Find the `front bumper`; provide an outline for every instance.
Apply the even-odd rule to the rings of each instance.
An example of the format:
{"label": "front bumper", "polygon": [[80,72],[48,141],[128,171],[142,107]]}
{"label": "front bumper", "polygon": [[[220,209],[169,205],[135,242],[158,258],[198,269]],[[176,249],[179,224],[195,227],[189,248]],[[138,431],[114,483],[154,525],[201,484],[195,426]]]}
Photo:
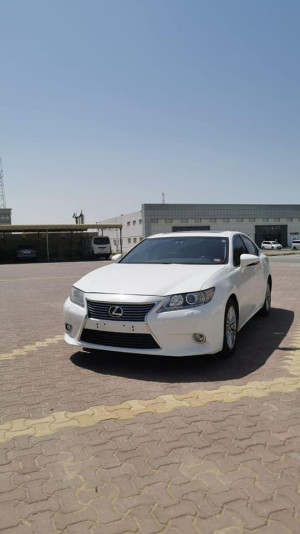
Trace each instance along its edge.
{"label": "front bumper", "polygon": [[[64,313],[65,323],[70,330],[65,331],[65,341],[72,345],[89,349],[93,349],[131,353],[178,357],[196,355],[213,354],[222,350],[223,342],[224,314],[224,305],[214,299],[208,304],[186,310],[181,310],[157,313],[158,301],[151,311],[147,314],[144,321],[138,322],[131,321],[99,320],[87,316],[87,310],[75,304],[68,298],[64,306]],[[125,296],[126,302],[143,303],[153,302],[153,297]],[[90,299],[95,300],[120,303],[120,297],[116,302],[116,295],[99,295],[97,297],[93,294]],[[201,343],[194,341],[193,337],[195,333],[202,334],[206,340]]]}

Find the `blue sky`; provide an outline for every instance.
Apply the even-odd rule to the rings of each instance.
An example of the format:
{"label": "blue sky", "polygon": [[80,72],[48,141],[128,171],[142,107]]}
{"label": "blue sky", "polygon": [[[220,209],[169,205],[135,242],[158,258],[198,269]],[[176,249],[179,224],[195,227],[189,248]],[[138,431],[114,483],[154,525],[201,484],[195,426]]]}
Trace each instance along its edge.
{"label": "blue sky", "polygon": [[167,203],[299,203],[300,137],[300,1],[294,0],[0,0],[0,155],[3,165],[7,208],[11,207],[13,224],[73,223],[72,214],[82,209],[89,223],[140,209],[142,203],[160,203],[164,192]]}

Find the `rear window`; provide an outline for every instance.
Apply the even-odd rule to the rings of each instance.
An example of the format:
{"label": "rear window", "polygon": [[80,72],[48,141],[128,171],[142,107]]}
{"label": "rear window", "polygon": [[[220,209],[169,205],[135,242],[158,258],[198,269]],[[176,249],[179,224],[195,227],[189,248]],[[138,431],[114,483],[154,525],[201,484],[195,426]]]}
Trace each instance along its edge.
{"label": "rear window", "polygon": [[99,245],[103,245],[110,244],[110,239],[108,237],[104,237],[104,236],[102,237],[98,237],[94,238],[94,244]]}

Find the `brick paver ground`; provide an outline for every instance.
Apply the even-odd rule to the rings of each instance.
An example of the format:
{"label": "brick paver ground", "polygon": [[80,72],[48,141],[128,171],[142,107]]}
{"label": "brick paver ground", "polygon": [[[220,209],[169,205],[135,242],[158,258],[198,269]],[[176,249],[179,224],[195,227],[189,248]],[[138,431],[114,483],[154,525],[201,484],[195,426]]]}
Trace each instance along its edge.
{"label": "brick paver ground", "polygon": [[279,534],[300,533],[300,496],[299,492],[300,430],[299,416],[300,362],[299,280],[300,262],[272,263],[274,284],[272,312],[267,319],[255,318],[241,331],[235,356],[230,361],[216,357],[173,359],[106,353],[95,356],[66,345],[62,339],[63,329],[62,306],[73,282],[101,263],[0,265],[0,355],[1,377],[0,462],[0,534],[64,533],[69,534],[179,533],[230,534],[246,533]]}

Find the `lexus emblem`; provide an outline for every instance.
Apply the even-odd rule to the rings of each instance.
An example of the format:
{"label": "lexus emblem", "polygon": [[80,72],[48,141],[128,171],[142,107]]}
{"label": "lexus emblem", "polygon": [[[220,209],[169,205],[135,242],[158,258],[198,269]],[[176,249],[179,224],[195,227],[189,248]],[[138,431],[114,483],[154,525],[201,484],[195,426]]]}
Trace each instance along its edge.
{"label": "lexus emblem", "polygon": [[116,317],[122,317],[123,313],[123,309],[119,306],[111,306],[108,311],[108,312],[110,316],[115,318]]}

